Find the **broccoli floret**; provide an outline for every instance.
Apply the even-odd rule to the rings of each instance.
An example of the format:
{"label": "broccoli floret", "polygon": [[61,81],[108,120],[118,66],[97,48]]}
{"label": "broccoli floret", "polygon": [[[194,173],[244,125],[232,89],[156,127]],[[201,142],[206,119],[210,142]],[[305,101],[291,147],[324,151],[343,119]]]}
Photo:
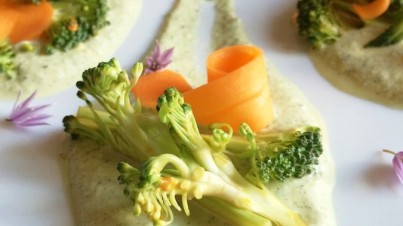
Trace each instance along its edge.
{"label": "broccoli floret", "polygon": [[99,30],[108,25],[107,16],[108,8],[106,0],[53,0],[52,3],[57,15],[56,20],[48,31],[49,43],[46,47],[46,53],[52,53],[56,50],[65,51],[69,50],[75,47],[79,44],[86,41],[93,36],[97,34]]}
{"label": "broccoli floret", "polygon": [[[97,67],[89,69],[83,72],[82,81],[77,82],[78,91],[77,96],[85,101],[87,105],[86,107],[80,107],[76,115],[65,116],[63,120],[64,127],[66,132],[71,134],[73,138],[77,139],[81,137],[92,139],[103,145],[108,145],[138,161],[145,161],[149,156],[161,153],[179,153],[179,151],[174,143],[170,138],[170,133],[166,127],[160,123],[158,115],[154,114],[150,114],[142,111],[140,104],[133,106],[129,97],[133,85],[130,81],[126,72],[121,69],[119,64],[115,58],[107,62],[101,62]],[[143,69],[142,64],[136,64],[133,71],[137,77],[142,73]],[[88,95],[95,99],[96,104],[92,103],[87,96]]]}
{"label": "broccoli floret", "polygon": [[321,48],[334,42],[341,36],[340,28],[338,23],[335,18],[330,8],[328,7],[329,1],[316,1],[306,0],[304,1],[299,1],[297,5],[298,11],[298,15],[297,20],[299,27],[299,34],[308,40],[308,42],[316,48]]}
{"label": "broccoli floret", "polygon": [[333,43],[339,39],[344,28],[354,26],[362,26],[362,21],[353,13],[350,0],[298,0],[297,7],[298,13],[297,22],[300,36],[304,38],[315,48],[319,49],[327,46]]}
{"label": "broccoli floret", "polygon": [[244,139],[235,137],[228,142],[227,147],[228,153],[241,158],[248,159],[251,163],[248,178],[263,183],[267,183],[272,180],[283,181],[289,178],[301,178],[314,172],[315,165],[319,164],[319,158],[323,152],[319,127],[311,127],[309,126],[279,133],[263,133],[255,135],[247,124],[242,124],[240,128],[240,132]]}
{"label": "broccoli floret", "polygon": [[0,40],[0,76],[1,74],[5,76],[9,79],[12,79],[16,77],[16,66],[14,62],[15,53],[13,48],[11,44],[6,40],[2,40],[1,42]]}

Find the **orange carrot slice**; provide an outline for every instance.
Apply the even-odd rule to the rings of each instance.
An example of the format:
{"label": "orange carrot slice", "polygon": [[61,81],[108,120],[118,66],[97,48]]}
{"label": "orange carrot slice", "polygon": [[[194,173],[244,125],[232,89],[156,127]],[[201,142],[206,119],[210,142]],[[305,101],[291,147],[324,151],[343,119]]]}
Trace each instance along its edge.
{"label": "orange carrot slice", "polygon": [[169,87],[175,87],[183,93],[186,102],[191,105],[198,125],[207,125],[217,122],[224,122],[230,124],[235,131],[237,131],[241,123],[245,122],[250,125],[253,131],[259,131],[271,123],[274,118],[272,103],[263,52],[258,48],[251,46],[233,46],[220,49],[209,56],[207,63],[208,83],[197,88],[192,89],[181,75],[168,70],[153,73],[141,76],[133,89],[134,95],[140,99],[143,106],[155,108],[157,98]]}
{"label": "orange carrot slice", "polygon": [[17,2],[1,0],[0,2],[1,16],[0,22],[1,26],[0,31],[0,38],[5,38],[2,36],[6,36],[13,44],[20,42],[20,41],[37,39],[50,25],[52,21],[53,9],[50,3],[43,1],[38,5],[30,3]]}
{"label": "orange carrot slice", "polygon": [[156,107],[158,97],[164,93],[165,89],[170,87],[174,87],[183,93],[183,92],[187,91],[191,89],[191,87],[188,83],[183,76],[171,70],[166,69],[163,70],[147,74],[140,76],[136,84],[133,88],[132,91],[135,96],[140,99],[141,105],[147,107],[152,108]]}
{"label": "orange carrot slice", "polygon": [[46,1],[42,1],[40,4],[24,3],[13,4],[13,7],[20,12],[20,16],[17,21],[9,36],[11,43],[17,43],[21,41],[28,40],[33,40],[39,38],[42,33],[50,26],[52,21],[53,9],[50,3]]}
{"label": "orange carrot slice", "polygon": [[198,124],[205,125],[216,122],[224,122],[228,123],[236,130],[243,121],[250,125],[253,131],[258,131],[262,129],[272,122],[274,117],[267,74],[263,52],[258,48],[251,46],[234,46],[223,48],[211,54],[207,61],[208,83],[202,86],[184,93],[185,101],[191,105]]}
{"label": "orange carrot slice", "polygon": [[355,4],[352,5],[353,9],[359,17],[363,20],[369,20],[374,19],[386,12],[389,7],[391,3],[391,0],[374,0],[374,1],[365,5]]}
{"label": "orange carrot slice", "polygon": [[18,11],[13,9],[3,8],[0,6],[1,15],[0,18],[0,40],[3,40],[7,38],[15,25],[18,18],[20,16]]}

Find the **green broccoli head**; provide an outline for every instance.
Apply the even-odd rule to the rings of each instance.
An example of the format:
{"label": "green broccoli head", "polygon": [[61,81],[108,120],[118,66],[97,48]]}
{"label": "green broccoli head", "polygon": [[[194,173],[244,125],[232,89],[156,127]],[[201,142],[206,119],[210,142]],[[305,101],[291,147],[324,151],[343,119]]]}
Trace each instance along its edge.
{"label": "green broccoli head", "polygon": [[259,179],[266,183],[272,180],[283,181],[289,178],[301,178],[312,173],[314,170],[315,165],[319,163],[319,157],[323,152],[319,131],[317,128],[311,128],[303,132],[297,131],[288,138],[288,144],[284,145],[267,145],[267,152],[275,152],[257,161],[258,175]]}
{"label": "green broccoli head", "polygon": [[78,96],[82,99],[86,100],[85,92],[100,100],[102,99],[102,103],[106,106],[113,107],[123,106],[128,104],[128,96],[130,92],[132,84],[131,84],[126,72],[122,70],[117,60],[114,58],[107,62],[103,62],[99,63],[96,67],[85,70],[82,75],[82,81],[78,81],[76,85],[80,90]]}
{"label": "green broccoli head", "polygon": [[50,42],[45,48],[46,52],[50,54],[57,50],[66,51],[74,48],[81,43],[86,41],[98,33],[99,30],[108,25],[107,16],[108,8],[106,0],[72,0],[68,1],[64,0],[52,0],[52,5],[57,14],[56,20],[48,31]]}
{"label": "green broccoli head", "polygon": [[315,48],[322,48],[328,45],[333,43],[340,38],[341,34],[341,29],[330,6],[330,0],[300,0],[297,4],[298,14],[297,21],[299,28],[299,33],[303,38],[307,39],[310,44]]}
{"label": "green broccoli head", "polygon": [[12,79],[16,77],[16,66],[14,62],[15,53],[11,44],[6,40],[2,40],[1,42],[0,40],[0,74],[4,74],[8,79]]}
{"label": "green broccoli head", "polygon": [[190,105],[184,102],[183,95],[175,88],[172,87],[165,90],[163,95],[160,96],[157,101],[157,110],[158,110],[161,122],[168,125],[173,133],[174,137],[178,137],[177,142],[183,143],[189,150],[193,150],[208,144],[205,144],[199,132],[197,124],[195,119]]}
{"label": "green broccoli head", "polygon": [[265,157],[256,161],[259,169],[258,174],[259,179],[266,183],[272,180],[283,181],[290,178],[301,178],[312,173],[314,170],[315,165],[319,164],[319,158],[323,152],[319,127],[309,127],[299,130],[295,130],[284,133],[280,138],[280,139],[274,142],[268,142],[262,146]]}
{"label": "green broccoli head", "polygon": [[300,36],[304,38],[315,48],[319,49],[332,44],[340,38],[343,30],[351,28],[360,28],[364,26],[364,23],[354,11],[352,7],[353,0],[299,0],[297,4],[298,13],[297,22]]}
{"label": "green broccoli head", "polygon": [[242,124],[240,131],[244,139],[243,141],[236,137],[229,142],[227,146],[227,151],[231,154],[244,159],[249,159],[250,163],[250,170],[247,177],[252,181],[258,184],[265,183],[272,181],[283,181],[290,178],[301,178],[314,172],[315,165],[319,164],[319,158],[323,152],[320,133],[320,129],[316,127],[306,127],[294,130],[287,131],[279,133],[271,133],[253,134],[247,124]]}

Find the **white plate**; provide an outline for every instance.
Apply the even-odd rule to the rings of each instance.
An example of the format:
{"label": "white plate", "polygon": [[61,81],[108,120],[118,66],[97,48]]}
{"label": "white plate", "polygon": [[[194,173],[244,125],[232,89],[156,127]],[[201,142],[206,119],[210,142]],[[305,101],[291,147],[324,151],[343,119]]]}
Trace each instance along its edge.
{"label": "white plate", "polygon": [[[263,49],[282,74],[296,84],[319,110],[326,124],[330,140],[331,151],[336,165],[336,183],[333,197],[337,221],[339,226],[376,226],[380,225],[399,226],[403,225],[403,185],[399,183],[393,172],[390,155],[381,153],[383,147],[398,151],[403,147],[403,110],[396,110],[348,95],[336,89],[317,74],[305,53],[304,43],[298,38],[296,28],[290,23],[290,17],[294,10],[296,1],[262,0],[236,1],[238,13],[252,42]],[[59,141],[63,128],[61,122],[63,116],[74,113],[78,106],[83,103],[74,96],[77,89],[73,88],[51,97],[36,100],[34,104],[55,103],[48,111],[54,115],[49,126],[21,129],[10,126],[6,121],[0,120],[0,225],[5,226],[23,225],[58,226],[73,225],[72,217],[58,161],[59,150]],[[151,43],[161,21],[173,1],[146,0],[141,17],[129,36],[116,54],[123,67],[128,68],[137,60]],[[1,101],[0,106],[0,119],[7,118],[12,106],[13,102]],[[206,7],[202,10],[203,15],[210,15],[211,7]],[[205,38],[208,31],[205,29],[201,33]]]}

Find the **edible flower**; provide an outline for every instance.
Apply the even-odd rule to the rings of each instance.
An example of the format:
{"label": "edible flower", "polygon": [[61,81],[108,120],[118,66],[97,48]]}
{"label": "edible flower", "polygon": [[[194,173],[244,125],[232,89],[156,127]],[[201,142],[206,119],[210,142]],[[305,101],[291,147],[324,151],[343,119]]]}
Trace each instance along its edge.
{"label": "edible flower", "polygon": [[401,183],[403,183],[403,151],[395,153],[395,152],[386,149],[382,150],[387,153],[393,154],[394,156],[393,161],[392,159],[394,170],[397,176]]}
{"label": "edible flower", "polygon": [[30,107],[30,105],[36,94],[35,90],[29,97],[19,104],[18,103],[21,93],[21,92],[18,93],[17,98],[10,115],[6,120],[11,122],[15,125],[23,127],[43,125],[47,125],[46,119],[52,116],[41,112],[46,108],[50,106],[50,104],[35,106]]}
{"label": "edible flower", "polygon": [[174,48],[171,48],[162,52],[160,46],[159,42],[156,42],[156,45],[151,56],[147,58],[146,63],[147,66],[145,70],[144,74],[147,74],[153,72],[159,71],[163,69],[168,66],[171,62],[171,60],[173,53]]}

